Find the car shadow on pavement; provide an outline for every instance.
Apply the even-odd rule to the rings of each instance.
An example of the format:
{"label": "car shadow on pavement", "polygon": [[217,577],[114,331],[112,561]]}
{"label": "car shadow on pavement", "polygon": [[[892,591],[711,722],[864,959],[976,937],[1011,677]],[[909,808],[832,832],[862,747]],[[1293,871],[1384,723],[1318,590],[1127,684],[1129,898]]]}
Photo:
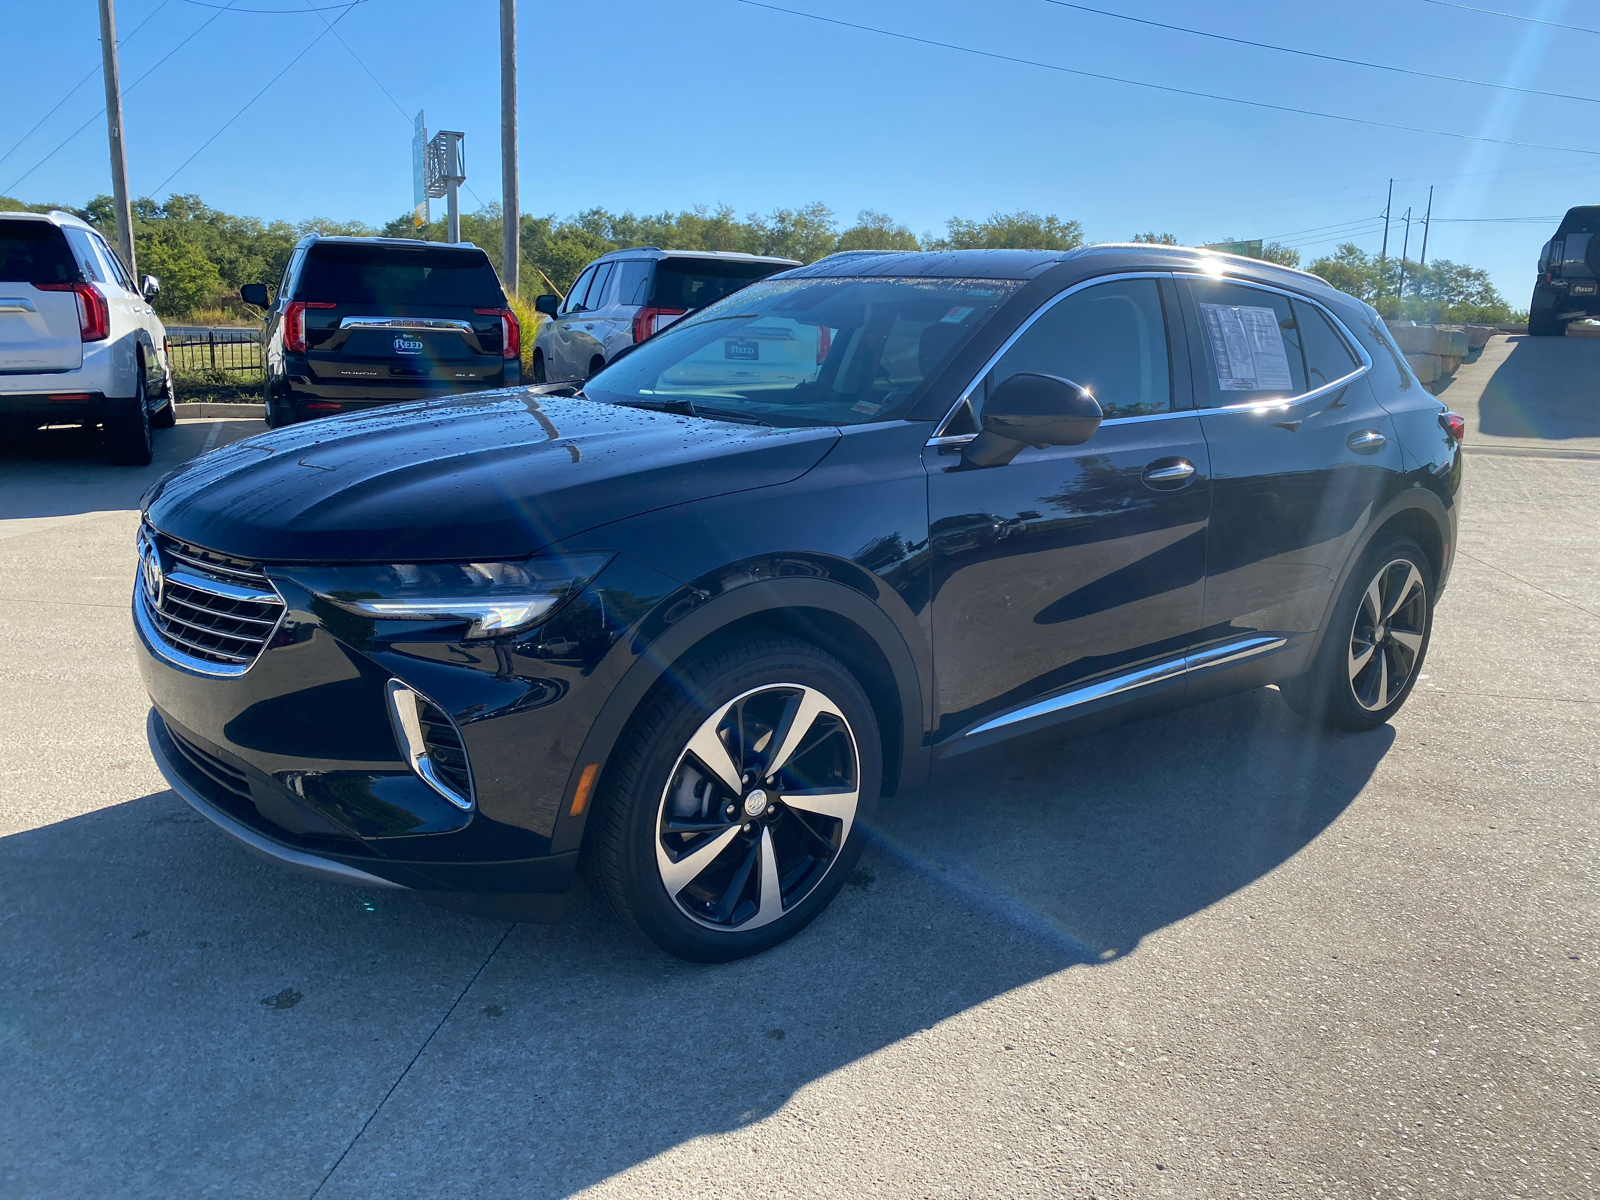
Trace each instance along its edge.
{"label": "car shadow on pavement", "polygon": [[165,473],[207,451],[267,429],[261,420],[239,419],[214,421],[180,421],[172,428],[155,431],[153,461],[145,467],[113,466],[104,460],[100,433],[79,427],[53,427],[0,441],[0,520],[74,515],[84,513],[136,509],[145,490]]}
{"label": "car shadow on pavement", "polygon": [[1523,337],[1513,339],[1515,346],[1484,387],[1479,404],[1479,431],[1492,436],[1555,440],[1600,437],[1600,339]]}
{"label": "car shadow on pavement", "polygon": [[655,951],[578,892],[562,925],[511,925],[434,910],[401,893],[365,892],[303,879],[248,856],[165,792],[0,840],[0,1078],[0,1148],[23,1192],[150,1194],[242,1186],[264,1194],[571,1194],[691,1139],[749,1125],[832,1072],[1001,995],[1067,969],[1095,970],[1132,953],[1163,953],[1141,943],[1284,864],[1327,829],[1362,790],[1393,741],[1392,731],[1330,736],[1293,716],[1269,688],[1073,743],[1043,735],[951,762],[924,792],[883,803],[863,862],[832,907],[794,941],[756,958],[722,966],[687,965]]}

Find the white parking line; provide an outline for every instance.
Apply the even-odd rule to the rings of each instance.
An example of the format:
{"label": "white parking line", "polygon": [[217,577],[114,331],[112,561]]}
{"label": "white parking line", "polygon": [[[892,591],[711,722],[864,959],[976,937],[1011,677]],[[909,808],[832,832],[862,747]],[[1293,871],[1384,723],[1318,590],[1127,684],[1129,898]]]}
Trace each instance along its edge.
{"label": "white parking line", "polygon": [[219,420],[214,422],[201,450],[199,454],[203,455],[211,451],[215,445],[223,427],[224,421]]}

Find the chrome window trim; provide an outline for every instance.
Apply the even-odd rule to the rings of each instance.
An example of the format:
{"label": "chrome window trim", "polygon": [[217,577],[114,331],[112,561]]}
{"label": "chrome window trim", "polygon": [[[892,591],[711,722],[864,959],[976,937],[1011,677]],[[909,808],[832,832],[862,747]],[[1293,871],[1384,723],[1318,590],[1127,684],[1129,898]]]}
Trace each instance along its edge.
{"label": "chrome window trim", "polygon": [[1195,652],[1190,652],[1068,690],[1047,698],[1022,705],[983,722],[961,734],[959,738],[970,738],[1038,717],[1052,714],[1151,684],[1165,681],[1207,668],[1225,665],[1255,657],[1286,646],[1288,638],[1276,635],[1257,635],[1236,640]]}
{"label": "chrome window trim", "polygon": [[352,328],[374,328],[392,330],[472,332],[471,322],[458,319],[405,317],[347,316],[341,319],[338,328],[342,330]]}
{"label": "chrome window trim", "polygon": [[1349,348],[1353,348],[1359,364],[1353,372],[1301,394],[1268,401],[1257,400],[1217,406],[1196,406],[1195,413],[1236,414],[1272,414],[1305,405],[1346,387],[1372,370],[1373,363],[1365,348],[1336,314],[1314,298],[1289,289],[1231,276],[1188,271],[1171,273],[1174,280],[1224,282],[1280,295],[1288,299],[1312,305],[1328,319]]}
{"label": "chrome window trim", "polygon": [[[1075,293],[1100,284],[1132,279],[1173,279],[1173,271],[1152,270],[1120,273],[1098,276],[1080,282],[1056,294],[1034,311],[1007,339],[976,374],[937,425],[934,435],[926,445],[956,444],[956,440],[965,441],[977,435],[955,435],[951,439],[942,432],[962,404],[968,403],[976,388],[1022,335],[1040,318],[1057,304]],[[1167,413],[1149,414],[1145,417],[1110,418],[1105,423],[1181,415],[1193,415],[1194,410],[1186,409]],[[1170,362],[1170,327],[1169,323],[1169,358]]]}

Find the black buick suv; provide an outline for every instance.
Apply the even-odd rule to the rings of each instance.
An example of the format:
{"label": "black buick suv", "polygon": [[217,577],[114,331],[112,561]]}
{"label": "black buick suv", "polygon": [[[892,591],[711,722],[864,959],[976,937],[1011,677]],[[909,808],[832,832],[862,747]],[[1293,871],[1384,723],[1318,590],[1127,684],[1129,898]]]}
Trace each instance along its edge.
{"label": "black buick suv", "polygon": [[468,243],[444,244],[389,238],[325,237],[311,233],[296,244],[274,303],[264,284],[245,285],[240,294],[247,303],[268,309],[263,335],[265,417],[269,427],[374,406],[521,383],[520,327],[486,253]]}
{"label": "black buick suv", "polygon": [[251,437],[168,475],[146,496],[133,603],[154,756],[175,792],[256,852],[323,877],[517,907],[563,894],[580,866],[627,921],[670,952],[703,961],[733,958],[773,946],[811,922],[850,874],[878,798],[922,784],[934,760],[1048,728],[1065,736],[1274,682],[1297,712],[1334,727],[1365,730],[1391,718],[1417,681],[1455,548],[1463,425],[1416,381],[1373,310],[1310,275],[1243,258],[1162,246],[1100,246],[1068,253],[1001,251],[860,256],[803,267],[751,285],[660,334],[584,383],[476,393]]}

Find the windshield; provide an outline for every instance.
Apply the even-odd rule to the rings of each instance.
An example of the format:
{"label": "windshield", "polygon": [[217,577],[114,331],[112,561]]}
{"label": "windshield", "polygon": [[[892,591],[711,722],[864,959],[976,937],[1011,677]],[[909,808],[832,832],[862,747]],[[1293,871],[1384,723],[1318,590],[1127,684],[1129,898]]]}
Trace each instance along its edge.
{"label": "windshield", "polygon": [[1018,281],[910,278],[800,278],[755,283],[639,346],[584,384],[587,397],[606,402],[743,415],[776,426],[845,425],[902,416],[922,382],[943,364],[1004,299],[1021,285]]}

